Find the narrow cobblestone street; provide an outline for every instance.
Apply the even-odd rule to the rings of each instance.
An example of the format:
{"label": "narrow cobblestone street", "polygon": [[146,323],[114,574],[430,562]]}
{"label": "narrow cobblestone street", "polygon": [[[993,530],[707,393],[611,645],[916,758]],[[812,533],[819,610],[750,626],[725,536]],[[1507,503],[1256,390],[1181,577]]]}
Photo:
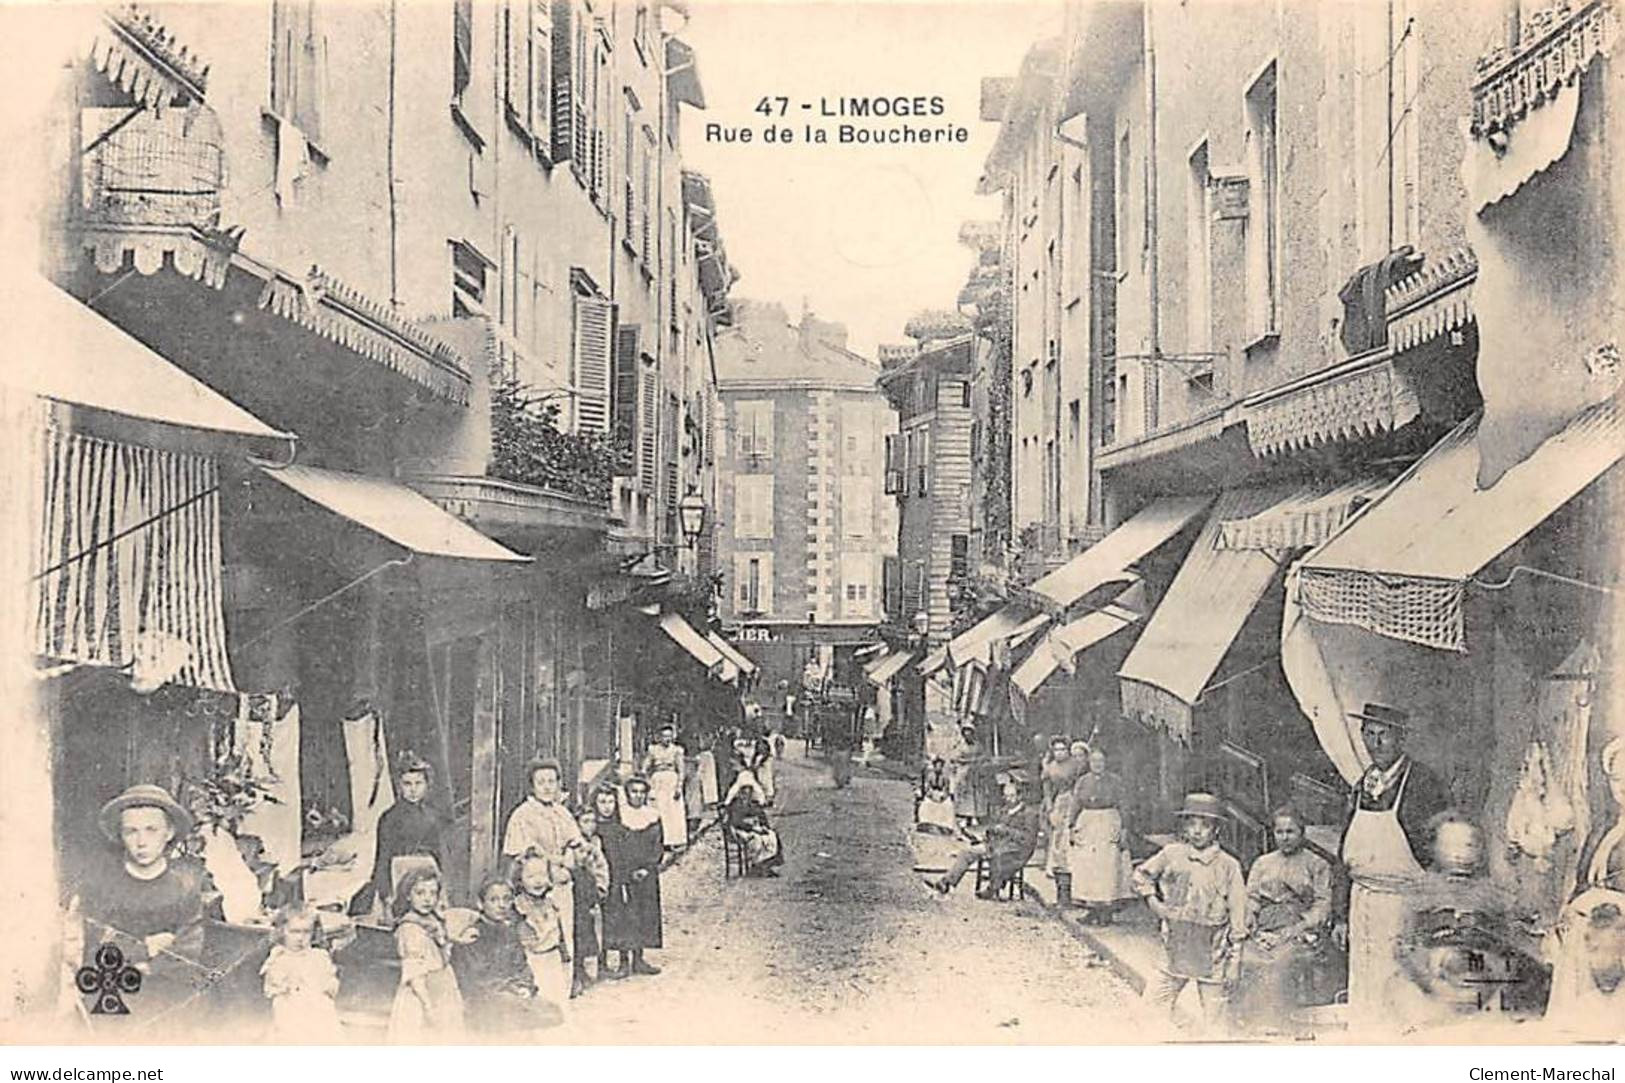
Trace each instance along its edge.
{"label": "narrow cobblestone street", "polygon": [[713,829],[663,879],[666,948],[650,955],[665,969],[658,977],[602,983],[574,1002],[566,1040],[585,1043],[638,1041],[763,1043],[774,1042],[912,1043],[1089,1042],[1132,1034],[1144,1012],[1132,993],[1032,901],[991,903],[974,899],[969,878],[946,900],[925,888],[910,843],[912,790],[906,783],[859,772],[848,790],[833,790],[825,761],[793,750],[779,765],[780,789],[776,818],[788,857],[780,879],[723,880],[721,840]]}

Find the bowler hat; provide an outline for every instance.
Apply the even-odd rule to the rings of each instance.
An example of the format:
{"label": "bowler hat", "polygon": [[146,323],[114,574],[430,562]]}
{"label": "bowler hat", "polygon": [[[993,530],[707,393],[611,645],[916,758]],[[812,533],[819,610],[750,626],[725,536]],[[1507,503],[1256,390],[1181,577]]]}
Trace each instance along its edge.
{"label": "bowler hat", "polygon": [[1397,708],[1377,703],[1366,703],[1361,711],[1352,712],[1349,717],[1356,718],[1369,723],[1373,723],[1403,730],[1409,726],[1409,713]]}
{"label": "bowler hat", "polygon": [[161,809],[165,812],[177,837],[185,836],[191,831],[193,817],[163,787],[153,784],[140,784],[130,787],[104,805],[98,814],[97,821],[101,829],[108,839],[116,841],[120,838],[120,818],[123,811],[131,808],[152,807]]}
{"label": "bowler hat", "polygon": [[1227,817],[1226,811],[1221,801],[1215,795],[1199,792],[1194,792],[1187,795],[1182,808],[1178,811],[1177,816],[1182,817],[1192,816],[1223,820]]}

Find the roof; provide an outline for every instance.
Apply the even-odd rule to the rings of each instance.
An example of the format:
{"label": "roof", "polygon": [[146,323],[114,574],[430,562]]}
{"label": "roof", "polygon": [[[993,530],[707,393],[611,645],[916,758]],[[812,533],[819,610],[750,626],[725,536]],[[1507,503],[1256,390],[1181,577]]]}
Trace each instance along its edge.
{"label": "roof", "polygon": [[393,480],[296,465],[267,469],[263,472],[302,496],[412,552],[429,556],[509,562],[528,562],[530,558],[513,552],[477,531],[424,496]]}
{"label": "roof", "polygon": [[290,452],[295,436],[272,427],[175,365],[52,283],[36,275],[19,276],[8,292],[6,381],[43,398],[176,427],[282,443]]}
{"label": "roof", "polygon": [[841,346],[788,323],[780,306],[740,302],[736,303],[736,324],[716,337],[716,363],[719,389],[726,390],[729,384],[789,381],[808,381],[831,386],[873,389],[881,372],[880,366]]}

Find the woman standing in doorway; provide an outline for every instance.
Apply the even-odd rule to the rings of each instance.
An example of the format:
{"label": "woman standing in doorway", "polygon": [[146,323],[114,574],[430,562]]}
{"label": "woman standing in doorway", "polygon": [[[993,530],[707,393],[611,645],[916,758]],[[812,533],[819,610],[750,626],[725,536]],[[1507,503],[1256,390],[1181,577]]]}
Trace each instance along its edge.
{"label": "woman standing in doorway", "polygon": [[1109,924],[1112,913],[1122,900],[1131,896],[1129,855],[1125,849],[1129,835],[1124,816],[1125,792],[1121,779],[1107,769],[1107,759],[1103,750],[1095,748],[1089,753],[1089,771],[1079,776],[1071,794],[1072,817],[1069,861],[1073,899],[1087,910],[1085,921],[1092,924]]}
{"label": "woman standing in doorway", "polygon": [[648,748],[643,766],[654,808],[662,824],[665,849],[675,850],[686,846],[688,839],[687,815],[684,804],[685,757],[682,748],[675,743],[676,727],[667,723],[658,730],[655,743]]}

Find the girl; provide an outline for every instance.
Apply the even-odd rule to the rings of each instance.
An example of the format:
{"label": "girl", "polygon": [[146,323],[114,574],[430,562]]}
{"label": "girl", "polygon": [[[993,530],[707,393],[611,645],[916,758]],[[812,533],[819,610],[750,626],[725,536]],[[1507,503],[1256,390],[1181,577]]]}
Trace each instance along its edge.
{"label": "girl", "polygon": [[539,996],[521,936],[520,918],[514,908],[514,890],[506,880],[492,876],[482,883],[479,894],[480,916],[475,925],[476,937],[453,947],[452,964],[466,998],[468,1020],[471,1028],[488,1033],[538,1031],[563,1022],[557,1008]]}
{"label": "girl", "polygon": [[327,951],[316,943],[318,928],[317,913],[313,907],[297,904],[282,908],[275,916],[276,941],[260,971],[265,995],[272,1004],[272,1038],[304,1044],[335,1042],[345,1040],[334,1001],[339,985],[338,974]]}
{"label": "girl", "polygon": [[616,822],[598,825],[610,871],[610,891],[604,905],[606,946],[620,951],[620,965],[614,976],[621,979],[635,974],[656,975],[660,969],[644,960],[644,950],[662,947],[662,919],[659,872],[664,849],[660,814],[648,804],[649,782],[636,775],[625,782],[626,804]]}
{"label": "girl", "polygon": [[350,907],[350,913],[363,915],[373,911],[376,901],[384,912],[392,902],[392,890],[396,877],[395,863],[398,858],[420,855],[432,858],[440,869],[446,868],[442,838],[446,819],[427,799],[432,781],[432,768],[428,762],[411,753],[406,753],[401,759],[396,790],[399,800],[381,815],[377,825],[372,881],[357,894]]}
{"label": "girl", "polygon": [[952,781],[944,760],[937,756],[921,775],[916,810],[916,831],[945,835],[956,834],[957,826],[952,799]]}
{"label": "girl", "polygon": [[608,899],[610,888],[608,854],[605,838],[606,833],[618,827],[620,820],[620,791],[618,787],[605,786],[593,794],[593,807],[596,814],[594,845],[605,856],[604,871],[606,876],[604,892],[599,905],[597,928],[599,934],[597,946],[597,978],[614,977],[608,966],[607,927],[609,906]]}
{"label": "girl", "polygon": [[556,888],[569,889],[565,871],[540,853],[531,849],[517,859],[513,869],[516,909],[523,921],[519,930],[531,971],[541,997],[558,1007],[562,1013],[570,992],[570,954],[565,935],[564,922],[557,904],[552,897]]}
{"label": "girl", "polygon": [[464,1022],[464,1006],[457,980],[450,966],[451,938],[439,904],[442,886],[439,872],[427,867],[414,868],[403,877],[395,898],[396,929],[395,937],[401,968],[400,983],[393,1005],[388,1032],[391,1042],[460,1037]]}
{"label": "girl", "polygon": [[575,866],[571,880],[574,899],[573,925],[575,931],[571,998],[579,996],[592,981],[587,972],[586,959],[599,956],[601,948],[597,929],[601,902],[607,896],[609,887],[609,869],[598,834],[598,812],[593,808],[585,808],[577,815],[577,822],[583,837],[583,845],[575,850]]}

